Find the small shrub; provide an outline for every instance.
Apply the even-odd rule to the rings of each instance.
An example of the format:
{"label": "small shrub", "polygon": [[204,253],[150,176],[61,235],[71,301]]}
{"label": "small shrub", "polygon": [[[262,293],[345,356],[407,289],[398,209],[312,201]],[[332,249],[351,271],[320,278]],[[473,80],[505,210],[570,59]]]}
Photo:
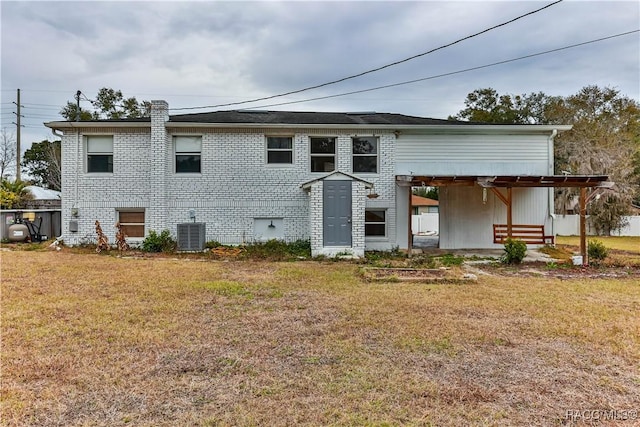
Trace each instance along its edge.
{"label": "small shrub", "polygon": [[375,262],[376,261],[384,260],[407,259],[407,254],[402,252],[396,247],[391,250],[386,251],[374,250],[365,252],[365,257],[367,261]]}
{"label": "small shrub", "polygon": [[256,242],[244,246],[243,257],[251,259],[261,259],[279,261],[300,258],[308,258],[311,254],[311,245],[309,240],[298,240],[288,243],[282,240],[273,239],[265,242]]}
{"label": "small shrub", "polygon": [[601,241],[597,240],[589,240],[588,245],[588,256],[590,261],[594,263],[598,263],[604,260],[608,255],[608,250]]}
{"label": "small shrub", "polygon": [[432,269],[437,267],[436,260],[430,256],[424,255],[418,255],[407,259],[407,263],[409,267],[414,268],[423,268]]}
{"label": "small shrub", "polygon": [[299,239],[299,240],[294,241],[287,244],[288,250],[291,254],[296,256],[303,257],[309,257],[311,254],[311,244],[310,240]]}
{"label": "small shrub", "polygon": [[151,229],[148,236],[143,240],[142,245],[142,250],[146,252],[172,252],[176,250],[177,246],[177,242],[173,239],[169,230],[164,230],[159,234],[152,230]]}
{"label": "small shrub", "polygon": [[502,255],[501,260],[503,263],[512,264],[520,264],[526,255],[527,248],[525,243],[521,240],[517,239],[507,238],[504,245],[504,249],[505,253]]}
{"label": "small shrub", "polygon": [[447,267],[454,266],[459,266],[463,264],[464,260],[464,258],[460,256],[457,256],[453,254],[444,254],[440,259],[440,261],[442,265]]}

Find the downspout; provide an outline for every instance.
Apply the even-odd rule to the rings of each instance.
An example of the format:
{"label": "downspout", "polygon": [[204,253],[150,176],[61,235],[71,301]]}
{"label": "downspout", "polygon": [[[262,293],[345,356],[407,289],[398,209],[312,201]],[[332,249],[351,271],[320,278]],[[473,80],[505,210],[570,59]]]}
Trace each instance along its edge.
{"label": "downspout", "polygon": [[[80,172],[80,168],[82,163],[80,156],[81,149],[80,148],[80,132],[78,127],[76,127],[75,162],[75,177],[74,182],[75,186],[74,191],[74,197],[71,209],[72,209],[71,216],[74,217],[78,216],[77,208],[78,200],[78,195],[79,189],[78,184]],[[63,134],[57,134],[53,128],[52,133],[57,136],[61,138],[61,153],[62,151],[62,138]],[[73,127],[73,124],[70,125]]]}
{"label": "downspout", "polygon": [[[549,175],[554,175],[554,139],[558,133],[558,129],[554,129],[548,139],[548,171]],[[551,220],[551,235],[555,237],[555,218],[554,195],[554,187],[548,187],[548,213]]]}

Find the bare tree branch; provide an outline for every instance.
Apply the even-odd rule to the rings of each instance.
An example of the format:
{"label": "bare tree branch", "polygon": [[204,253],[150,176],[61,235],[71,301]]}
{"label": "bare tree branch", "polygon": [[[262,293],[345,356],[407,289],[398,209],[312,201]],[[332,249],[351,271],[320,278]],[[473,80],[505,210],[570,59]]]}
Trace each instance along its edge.
{"label": "bare tree branch", "polygon": [[8,132],[4,127],[0,132],[0,178],[6,178],[5,174],[15,170],[17,157],[16,146],[16,141],[13,134]]}

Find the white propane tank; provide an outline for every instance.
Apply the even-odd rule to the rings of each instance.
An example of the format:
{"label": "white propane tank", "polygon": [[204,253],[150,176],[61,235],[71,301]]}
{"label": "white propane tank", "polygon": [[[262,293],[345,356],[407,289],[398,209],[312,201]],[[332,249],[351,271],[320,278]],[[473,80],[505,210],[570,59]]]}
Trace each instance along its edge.
{"label": "white propane tank", "polygon": [[21,242],[26,240],[29,236],[28,228],[25,224],[19,223],[15,223],[10,226],[8,230],[9,235],[8,237],[9,241],[14,242]]}

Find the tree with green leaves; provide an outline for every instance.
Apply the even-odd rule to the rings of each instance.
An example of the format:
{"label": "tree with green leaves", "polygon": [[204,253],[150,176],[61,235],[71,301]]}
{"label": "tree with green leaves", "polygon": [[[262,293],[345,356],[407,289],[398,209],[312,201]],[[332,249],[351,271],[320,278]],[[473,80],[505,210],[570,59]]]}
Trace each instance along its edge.
{"label": "tree with green leaves", "polygon": [[546,123],[549,118],[546,110],[557,101],[558,97],[550,97],[541,92],[536,93],[515,95],[510,93],[501,95],[493,88],[476,89],[467,95],[464,109],[454,116],[449,116],[449,120],[460,120],[483,123],[508,124],[539,124]]}
{"label": "tree with green leaves", "polygon": [[26,188],[30,183],[30,182],[18,180],[10,181],[6,179],[2,179],[0,186],[0,208],[5,209],[21,209],[26,207],[28,201],[33,199],[31,192]]}
{"label": "tree with green leaves", "polygon": [[53,141],[43,140],[43,141],[35,143],[24,153],[22,164],[28,174],[33,178],[34,184],[58,191],[61,190],[61,140]]}
{"label": "tree with green leaves", "polygon": [[428,198],[434,200],[439,200],[439,194],[438,187],[414,187],[413,190],[413,194],[422,197]]}
{"label": "tree with green leaves", "polygon": [[[555,172],[568,171],[573,174],[607,174],[615,184],[614,189],[590,204],[589,209],[591,222],[599,233],[607,234],[624,225],[623,217],[629,213],[633,201],[640,202],[640,106],[638,102],[621,94],[616,89],[587,86],[574,95],[565,97],[549,96],[541,92],[521,95],[501,95],[491,88],[477,90],[469,94],[465,102],[466,108],[450,118],[454,119],[488,123],[517,124],[570,124],[574,128],[558,135],[555,140]],[[561,213],[577,201],[577,189],[562,189],[556,191],[556,207]]]}
{"label": "tree with green leaves", "polygon": [[73,102],[69,101],[62,109],[60,113],[67,121],[74,121],[78,119],[82,121],[88,120],[117,119],[148,117],[150,113],[151,102],[147,101],[138,102],[135,97],[125,98],[122,91],[109,88],[101,88],[97,94],[95,100],[83,100],[90,102],[92,109],[85,109],[81,106],[78,112],[78,102]]}
{"label": "tree with green leaves", "polygon": [[[571,130],[557,135],[555,147],[555,172],[568,171],[573,174],[607,174],[615,184],[613,191],[609,191],[589,205],[590,220],[599,234],[607,234],[625,225],[623,216],[629,215],[632,203],[640,198],[640,104],[636,101],[621,95],[617,89],[588,86],[576,94],[562,99],[550,109],[556,123],[562,122],[574,125]],[[577,189],[567,189],[556,200],[562,204],[577,197]]]}

